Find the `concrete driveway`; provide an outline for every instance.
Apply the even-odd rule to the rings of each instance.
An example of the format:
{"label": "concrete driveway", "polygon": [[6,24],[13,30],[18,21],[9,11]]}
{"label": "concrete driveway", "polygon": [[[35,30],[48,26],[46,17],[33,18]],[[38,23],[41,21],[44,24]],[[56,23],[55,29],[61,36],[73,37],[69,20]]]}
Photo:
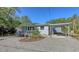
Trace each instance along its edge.
{"label": "concrete driveway", "polygon": [[0,40],[0,52],[75,52],[79,51],[79,41],[71,37],[65,36],[57,36],[53,35],[55,36],[52,35],[50,38],[50,36],[42,40],[33,42],[20,42],[18,41],[22,38],[20,37],[10,36],[4,37],[0,37],[0,39],[3,38],[6,40]]}

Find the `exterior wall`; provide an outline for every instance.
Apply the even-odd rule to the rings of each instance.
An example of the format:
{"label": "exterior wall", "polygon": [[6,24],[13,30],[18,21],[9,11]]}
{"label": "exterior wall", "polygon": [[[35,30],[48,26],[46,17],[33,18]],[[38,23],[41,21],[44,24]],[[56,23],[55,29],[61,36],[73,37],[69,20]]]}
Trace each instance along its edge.
{"label": "exterior wall", "polygon": [[40,31],[41,36],[42,35],[48,35],[49,34],[49,30],[48,26],[44,26],[44,29],[42,31],[41,28],[40,26],[36,28]]}

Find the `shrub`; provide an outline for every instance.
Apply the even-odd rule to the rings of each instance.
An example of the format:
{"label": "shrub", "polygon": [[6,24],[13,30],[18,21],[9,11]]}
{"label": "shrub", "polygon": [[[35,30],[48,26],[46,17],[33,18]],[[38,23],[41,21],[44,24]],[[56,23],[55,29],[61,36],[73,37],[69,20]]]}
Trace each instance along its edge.
{"label": "shrub", "polygon": [[75,30],[75,32],[74,30],[75,34],[79,34],[79,30]]}
{"label": "shrub", "polygon": [[39,30],[33,30],[32,33],[32,35],[40,35],[40,34]]}

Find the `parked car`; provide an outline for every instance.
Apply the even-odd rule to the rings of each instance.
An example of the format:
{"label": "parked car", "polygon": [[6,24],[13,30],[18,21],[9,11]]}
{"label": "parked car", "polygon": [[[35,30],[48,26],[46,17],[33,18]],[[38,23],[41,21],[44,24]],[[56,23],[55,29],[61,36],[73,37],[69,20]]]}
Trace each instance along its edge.
{"label": "parked car", "polygon": [[53,29],[53,33],[57,35],[64,35],[62,36],[67,35],[61,31],[56,31],[58,30]]}

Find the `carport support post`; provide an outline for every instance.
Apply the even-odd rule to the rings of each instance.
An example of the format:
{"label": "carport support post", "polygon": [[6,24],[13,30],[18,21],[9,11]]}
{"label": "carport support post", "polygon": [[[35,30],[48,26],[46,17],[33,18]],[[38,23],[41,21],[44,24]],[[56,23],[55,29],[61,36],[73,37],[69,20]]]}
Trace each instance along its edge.
{"label": "carport support post", "polygon": [[48,29],[49,33],[49,35],[52,39],[52,26],[49,26],[49,31]]}
{"label": "carport support post", "polygon": [[68,33],[67,33],[69,37],[70,30],[70,26],[68,26]]}

